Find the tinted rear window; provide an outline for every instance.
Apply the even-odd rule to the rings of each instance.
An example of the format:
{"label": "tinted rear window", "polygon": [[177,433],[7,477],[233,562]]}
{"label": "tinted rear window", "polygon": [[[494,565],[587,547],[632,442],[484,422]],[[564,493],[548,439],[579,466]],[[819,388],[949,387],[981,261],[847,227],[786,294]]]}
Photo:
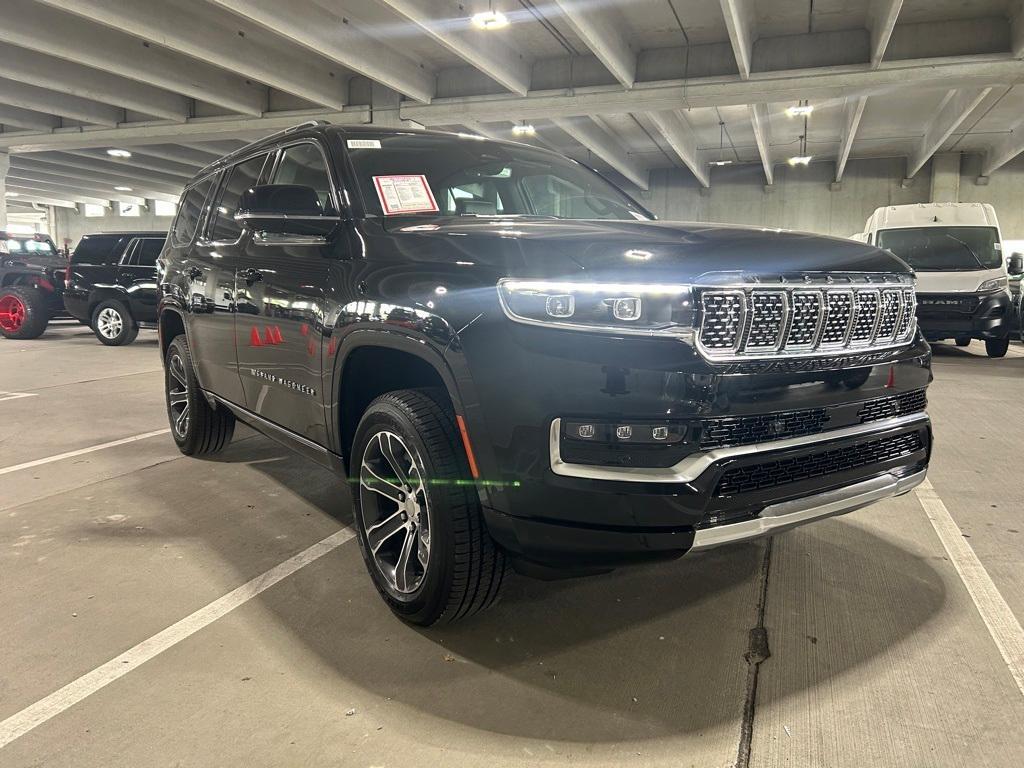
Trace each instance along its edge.
{"label": "tinted rear window", "polygon": [[142,239],[133,256],[133,264],[141,266],[155,266],[157,258],[161,252],[165,242],[165,239],[149,238]]}
{"label": "tinted rear window", "polygon": [[179,208],[179,212],[172,229],[172,241],[177,245],[189,245],[196,232],[206,199],[216,176],[214,175],[199,182],[188,190],[183,197]]}
{"label": "tinted rear window", "polygon": [[127,240],[126,236],[116,235],[86,235],[79,243],[72,254],[71,263],[76,264],[109,264],[116,263],[120,257]]}

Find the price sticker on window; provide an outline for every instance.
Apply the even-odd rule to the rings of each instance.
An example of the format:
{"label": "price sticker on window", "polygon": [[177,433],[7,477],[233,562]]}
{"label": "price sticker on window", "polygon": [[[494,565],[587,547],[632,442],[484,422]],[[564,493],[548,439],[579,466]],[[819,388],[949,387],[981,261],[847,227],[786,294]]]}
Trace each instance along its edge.
{"label": "price sticker on window", "polygon": [[439,208],[430,189],[425,175],[391,175],[389,176],[374,176],[373,179],[382,208],[386,215],[394,215],[414,213],[438,212]]}

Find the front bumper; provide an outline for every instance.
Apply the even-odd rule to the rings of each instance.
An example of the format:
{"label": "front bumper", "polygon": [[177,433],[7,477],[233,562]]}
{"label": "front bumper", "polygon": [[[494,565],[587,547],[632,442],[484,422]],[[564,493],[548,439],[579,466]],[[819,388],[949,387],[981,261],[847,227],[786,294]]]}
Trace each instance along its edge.
{"label": "front bumper", "polygon": [[1012,325],[1012,303],[1009,293],[1005,290],[980,294],[969,293],[963,294],[918,294],[918,307],[917,316],[919,328],[929,341],[960,337],[968,337],[976,339],[1003,339],[1010,333]]}

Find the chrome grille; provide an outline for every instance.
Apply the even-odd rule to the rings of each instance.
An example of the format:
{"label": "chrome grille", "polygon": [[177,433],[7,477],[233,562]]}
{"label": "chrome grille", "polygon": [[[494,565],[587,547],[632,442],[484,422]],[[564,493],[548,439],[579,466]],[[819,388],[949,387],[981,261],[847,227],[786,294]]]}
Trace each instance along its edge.
{"label": "chrome grille", "polygon": [[878,284],[853,284],[846,286],[826,286],[774,287],[757,285],[732,288],[707,287],[700,290],[700,305],[702,312],[697,340],[700,351],[709,359],[735,361],[780,357],[803,357],[833,354],[847,350],[858,353],[909,344],[916,330],[914,290],[906,286],[884,285],[880,280]]}

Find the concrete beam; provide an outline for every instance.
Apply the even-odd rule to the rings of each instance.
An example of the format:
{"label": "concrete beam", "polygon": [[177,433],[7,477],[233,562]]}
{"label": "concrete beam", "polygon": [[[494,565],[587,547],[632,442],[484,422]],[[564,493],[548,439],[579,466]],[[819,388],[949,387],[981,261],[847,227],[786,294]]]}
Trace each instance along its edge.
{"label": "concrete beam", "polygon": [[148,170],[141,170],[133,166],[110,163],[104,161],[74,155],[70,153],[32,153],[28,155],[13,155],[15,164],[47,171],[41,165],[57,167],[62,172],[70,174],[81,172],[96,174],[104,174],[104,177],[118,177],[118,183],[130,183],[143,179],[177,188],[185,183],[189,177],[160,173]]}
{"label": "concrete beam", "polygon": [[[12,168],[23,175],[28,174],[44,179],[52,177],[80,180],[87,183],[97,183],[111,186],[124,185],[142,188],[150,191],[173,195],[178,194],[184,185],[184,180],[167,181],[163,180],[155,180],[145,175],[100,171],[75,167],[61,161],[62,155],[33,154],[33,155],[12,155]],[[50,162],[42,161],[45,156]]]}
{"label": "concrete beam", "polygon": [[77,202],[99,205],[110,207],[115,198],[98,197],[78,193],[70,194],[69,190],[53,188],[43,184],[22,184],[8,184],[8,190],[17,192],[21,195],[45,195],[53,198],[64,199],[69,198]]}
{"label": "concrete beam", "polygon": [[992,145],[986,153],[981,176],[987,177],[1007,163],[1024,152],[1024,121],[1020,121],[1009,133]]}
{"label": "concrete beam", "polygon": [[553,0],[553,6],[557,6],[568,24],[616,79],[627,89],[632,87],[636,79],[637,53],[631,49],[622,30],[623,26],[616,16],[617,11],[608,3],[595,3],[590,0]]}
{"label": "concrete beam", "polygon": [[10,155],[6,153],[0,153],[0,230],[5,230],[8,224],[7,215],[7,199],[6,178],[10,163]]}
{"label": "concrete beam", "polygon": [[464,10],[455,2],[440,3],[435,0],[379,0],[410,21],[448,50],[507,89],[520,95],[526,95],[530,87],[531,75],[531,66],[521,53],[499,38],[474,30],[469,23]]}
{"label": "concrete beam", "polygon": [[123,124],[115,129],[76,129],[72,131],[57,131],[47,134],[20,133],[8,135],[0,134],[0,151],[19,153],[99,147],[132,147],[150,144],[164,144],[182,141],[203,141],[246,136],[262,136],[313,119],[324,119],[339,125],[365,124],[370,121],[369,107],[346,107],[343,112],[308,112],[266,113],[263,117],[245,118],[235,117],[193,118],[185,123],[167,123],[163,122]]}
{"label": "concrete beam", "polygon": [[753,131],[764,171],[767,185],[773,184],[773,164],[770,147],[771,133],[768,105],[759,103],[748,105]]}
{"label": "concrete beam", "polygon": [[21,166],[14,165],[8,173],[10,178],[28,182],[34,181],[79,189],[84,192],[95,192],[109,193],[115,186],[130,186],[133,194],[146,198],[161,199],[176,202],[184,185],[175,189],[162,185],[154,186],[144,180],[108,180],[86,179],[79,175],[70,174],[55,167],[51,173],[27,169]]}
{"label": "concrete beam", "polygon": [[852,147],[867,101],[868,97],[862,96],[848,99],[844,107],[843,126],[840,141],[840,148],[836,166],[835,183],[841,182]]}
{"label": "concrete beam", "polygon": [[119,31],[87,22],[53,8],[42,6],[29,0],[4,0],[4,18],[0,28],[0,40],[22,47],[43,50],[59,58],[107,71],[115,71],[128,78],[207,102],[241,114],[259,115],[266,109],[267,97],[266,88],[248,83],[245,77],[176,53]]}
{"label": "concrete beam", "polygon": [[52,115],[41,112],[4,105],[0,105],[0,125],[36,131],[47,131],[59,126],[59,119]]}
{"label": "concrete beam", "polygon": [[121,158],[109,156],[103,149],[84,149],[82,150],[70,150],[67,154],[95,161],[113,168],[119,168],[126,172],[150,171],[168,177],[175,177],[186,180],[193,176],[200,166],[189,166],[174,162],[166,161],[146,154],[141,150],[132,153],[132,158]]}
{"label": "concrete beam", "polygon": [[139,112],[163,119],[184,120],[189,116],[189,102],[184,96],[137,82],[99,69],[77,65],[40,52],[0,42],[0,76],[23,83]]}
{"label": "concrete beam", "polygon": [[739,72],[741,78],[745,79],[750,76],[753,47],[757,34],[756,11],[753,0],[720,0],[723,14]]}
{"label": "concrete beam", "polygon": [[902,6],[904,0],[871,0],[868,9],[867,25],[870,33],[871,57],[871,68],[877,68],[882,61]]}
{"label": "concrete beam", "polygon": [[209,163],[212,158],[207,155],[195,153],[178,147],[172,147],[165,145],[145,145],[134,150],[132,158],[126,160],[108,156],[104,150],[76,150],[75,154],[90,154],[105,161],[118,162],[171,174],[185,176],[191,176],[195,171]]}
{"label": "concrete beam", "polygon": [[642,190],[647,190],[649,187],[647,171],[636,164],[619,142],[596,124],[593,119],[585,117],[567,119],[555,118],[552,122],[571,137]]}
{"label": "concrete beam", "polygon": [[510,120],[551,118],[583,115],[662,111],[668,109],[742,105],[754,103],[796,102],[802,99],[816,101],[896,92],[905,89],[943,88],[1017,82],[1023,73],[1021,62],[1008,54],[885,62],[874,70],[857,67],[828,67],[781,72],[755,73],[748,79],[717,77],[637,83],[629,91],[617,86],[578,87],[569,92],[564,89],[531,92],[527,97],[503,95],[443,98],[426,105],[403,104],[402,116],[426,125],[463,124],[467,121],[488,120],[498,113]]}
{"label": "concrete beam", "polygon": [[346,79],[320,58],[310,56],[245,20],[213,12],[203,2],[195,0],[162,0],[156,3],[127,3],[122,0],[36,0],[46,4],[153,42],[170,49],[231,72],[244,73],[245,77],[332,109],[344,107],[347,95]]}
{"label": "concrete beam", "polygon": [[341,8],[333,16],[311,4],[300,6],[273,0],[209,0],[207,1],[237,13],[291,41],[418,101],[428,101],[433,97],[435,89],[435,76],[418,63],[373,37],[354,23]]}
{"label": "concrete beam", "polygon": [[950,90],[944,98],[928,129],[909,158],[907,178],[912,178],[939,149],[946,140],[990,92],[992,88],[967,88]]}
{"label": "concrete beam", "polygon": [[57,181],[26,175],[19,175],[13,171],[9,171],[8,182],[10,184],[50,193],[72,197],[79,195],[87,195],[103,199],[109,197],[113,200],[141,205],[145,205],[146,198],[137,194],[137,190],[132,186],[132,192],[117,191],[110,187],[95,184],[91,185],[67,178]]}
{"label": "concrete beam", "polygon": [[649,117],[674,152],[693,174],[704,188],[710,187],[709,171],[706,164],[700,160],[698,152],[698,140],[684,116],[674,109],[660,112],[649,113]]}
{"label": "concrete beam", "polygon": [[16,199],[20,202],[37,203],[44,205],[73,209],[77,209],[78,205],[75,201],[58,198],[43,194],[24,192],[26,193],[19,192]]}
{"label": "concrete beam", "polygon": [[124,119],[124,111],[116,107],[10,80],[0,78],[0,102],[20,108],[64,117],[91,124],[110,126],[115,126]]}

